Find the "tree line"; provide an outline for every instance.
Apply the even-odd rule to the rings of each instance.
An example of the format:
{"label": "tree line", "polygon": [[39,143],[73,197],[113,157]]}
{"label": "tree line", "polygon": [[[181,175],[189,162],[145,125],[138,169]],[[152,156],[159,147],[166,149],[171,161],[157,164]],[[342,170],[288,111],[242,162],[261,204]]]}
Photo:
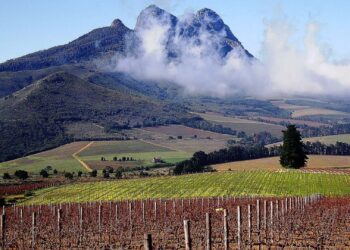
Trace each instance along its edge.
{"label": "tree line", "polygon": [[190,159],[182,161],[176,164],[175,168],[173,173],[176,175],[190,173],[202,172],[211,170],[208,166],[214,164],[237,161],[262,158],[269,156],[269,150],[265,147],[261,145],[256,144],[254,145],[235,145],[228,148],[222,149],[208,153],[208,154],[202,151],[199,151],[193,154],[193,155]]}

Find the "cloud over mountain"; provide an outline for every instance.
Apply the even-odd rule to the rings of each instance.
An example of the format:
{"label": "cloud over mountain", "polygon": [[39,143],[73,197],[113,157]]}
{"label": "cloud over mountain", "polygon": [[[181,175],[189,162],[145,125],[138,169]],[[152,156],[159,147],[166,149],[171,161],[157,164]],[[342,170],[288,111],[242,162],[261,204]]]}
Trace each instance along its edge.
{"label": "cloud over mountain", "polygon": [[268,97],[299,95],[305,96],[320,95],[347,95],[350,91],[350,78],[346,72],[349,72],[350,64],[346,63],[331,63],[323,52],[315,37],[318,27],[314,24],[309,24],[305,37],[303,51],[290,43],[290,39],[293,35],[289,24],[283,21],[271,22],[266,24],[265,38],[261,48],[262,54],[261,61],[257,60],[247,51],[233,34],[230,29],[214,11],[205,8],[195,13],[187,13],[178,18],[153,5],[142,11],[138,18],[134,34],[128,38],[129,48],[124,56],[116,55],[115,62],[112,66],[114,70],[128,73],[140,79],[169,81],[181,85],[189,94],[203,94],[217,96],[225,96],[239,94]]}

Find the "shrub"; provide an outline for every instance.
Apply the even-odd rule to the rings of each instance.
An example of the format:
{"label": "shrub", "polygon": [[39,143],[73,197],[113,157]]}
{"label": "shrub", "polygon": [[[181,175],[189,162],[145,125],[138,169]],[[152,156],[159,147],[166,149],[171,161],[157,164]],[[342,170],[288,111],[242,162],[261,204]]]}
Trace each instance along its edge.
{"label": "shrub", "polygon": [[3,175],[3,179],[11,179],[11,177],[9,173],[4,173]]}
{"label": "shrub", "polygon": [[65,178],[69,179],[73,179],[73,174],[69,172],[65,173],[64,177],[65,175]]}
{"label": "shrub", "polygon": [[23,170],[16,170],[15,172],[15,176],[20,179],[24,180],[28,178],[29,176],[28,177],[28,172]]}
{"label": "shrub", "polygon": [[81,177],[83,173],[82,171],[78,171],[78,175],[77,173],[78,177]]}
{"label": "shrub", "polygon": [[48,173],[45,169],[43,169],[40,171],[40,175],[44,178],[48,178],[49,174]]}
{"label": "shrub", "polygon": [[97,171],[98,170],[94,169],[89,173],[91,177],[97,177]]}

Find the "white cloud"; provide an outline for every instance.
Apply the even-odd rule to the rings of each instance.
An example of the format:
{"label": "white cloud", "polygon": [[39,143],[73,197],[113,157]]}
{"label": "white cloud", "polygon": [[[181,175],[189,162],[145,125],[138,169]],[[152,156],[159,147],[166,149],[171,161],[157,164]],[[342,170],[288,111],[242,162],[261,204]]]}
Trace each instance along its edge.
{"label": "white cloud", "polygon": [[[189,38],[185,39],[180,36],[181,25],[189,20],[194,15],[184,15],[177,26],[175,34],[171,34],[169,18],[165,15],[161,21],[151,18],[147,19],[149,23],[142,29],[137,30],[136,34],[140,42],[137,53],[131,52],[125,57],[117,57],[116,63],[113,67],[114,70],[128,73],[140,79],[168,81],[180,85],[190,94],[203,94],[217,96],[226,96],[236,94],[270,97],[300,95],[310,96],[317,95],[350,95],[350,61],[339,63],[330,63],[327,56],[316,41],[317,25],[309,23],[305,38],[303,51],[290,43],[290,39],[293,35],[293,30],[290,25],[284,22],[270,22],[266,24],[265,38],[261,48],[262,54],[262,61],[249,61],[246,57],[242,57],[240,51],[231,51],[225,58],[221,58],[216,48],[217,42],[226,34],[222,33],[215,36],[206,30],[201,28],[199,36],[201,43],[195,38]],[[168,50],[177,52],[177,59],[169,60]],[[170,35],[174,36],[169,40]]]}

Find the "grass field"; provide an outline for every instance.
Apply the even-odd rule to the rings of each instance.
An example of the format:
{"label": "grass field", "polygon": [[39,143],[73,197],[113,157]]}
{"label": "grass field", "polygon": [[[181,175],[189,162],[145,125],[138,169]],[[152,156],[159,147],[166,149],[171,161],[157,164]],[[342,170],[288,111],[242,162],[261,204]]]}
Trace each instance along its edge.
{"label": "grass field", "polygon": [[82,202],[104,200],[125,200],[155,198],[207,197],[216,196],[238,196],[242,195],[271,196],[305,195],[309,194],[338,195],[343,195],[350,194],[350,175],[340,174],[314,173],[306,173],[298,171],[275,172],[273,171],[235,171],[233,172],[196,174],[188,175],[114,181],[109,181],[90,183],[81,183],[44,189],[37,191],[34,197],[24,202],[26,204],[43,204],[67,202]]}
{"label": "grass field", "polygon": [[304,138],[303,141],[317,142],[318,141],[322,143],[329,144],[334,144],[337,142],[350,143],[350,134],[342,134],[340,135],[323,136],[319,137]]}
{"label": "grass field", "polygon": [[195,113],[200,116],[206,120],[213,122],[217,124],[220,124],[225,127],[228,127],[234,130],[239,131],[243,131],[249,135],[263,131],[266,131],[271,133],[272,135],[277,136],[281,136],[282,132],[281,131],[285,129],[285,127],[278,125],[261,122],[245,119],[234,117],[229,117],[214,113],[208,113]]}
{"label": "grass field", "polygon": [[[271,157],[259,159],[234,162],[219,164],[213,166],[216,170],[221,171],[226,171],[230,169],[233,170],[277,170],[282,169],[279,163],[279,157]],[[350,168],[350,156],[339,156],[317,155],[308,155],[309,158],[306,169],[339,169]]]}
{"label": "grass field", "polygon": [[184,138],[192,138],[196,135],[198,139],[204,139],[209,137],[213,139],[222,140],[227,140],[231,138],[232,138],[232,136],[223,134],[216,133],[208,131],[192,128],[180,125],[170,125],[168,126],[150,127],[142,129],[151,132],[165,134],[165,135],[174,137],[181,136]]}
{"label": "grass field", "polygon": [[0,173],[8,172],[9,173],[13,173],[17,170],[22,169],[28,171],[32,173],[38,173],[42,169],[49,165],[58,170],[59,171],[86,171],[79,162],[74,159],[72,155],[90,142],[75,142],[73,143],[67,144],[57,148],[36,154],[21,158],[1,163],[0,164]]}
{"label": "grass field", "polygon": [[[141,140],[130,140],[128,141],[102,141],[96,142],[78,155],[80,159],[87,163],[92,168],[101,169],[107,166],[114,167],[120,167],[118,166],[127,167],[146,166],[153,165],[152,158],[160,158],[168,163],[175,163],[191,157],[193,154],[183,151],[177,150],[157,144],[154,142],[148,142]],[[135,161],[113,161],[113,157],[121,158],[124,157],[132,157]],[[101,161],[101,157],[105,157],[106,161]]]}
{"label": "grass field", "polygon": [[[311,141],[309,142],[316,142],[318,141],[325,144],[334,144],[337,142],[350,143],[350,134],[343,134],[339,135],[335,135],[325,136],[315,137],[305,138],[304,137],[303,142]],[[276,146],[281,145],[282,142],[278,142],[276,143],[275,143],[267,145],[267,147]]]}
{"label": "grass field", "polygon": [[329,125],[324,123],[312,121],[304,120],[293,119],[281,118],[272,117],[260,116],[258,116],[253,118],[256,118],[261,119],[265,121],[274,122],[278,122],[276,123],[283,122],[300,125],[305,125],[303,124],[313,127],[329,126]]}
{"label": "grass field", "polygon": [[306,108],[304,109],[299,109],[292,112],[292,117],[295,118],[306,116],[325,115],[330,115],[345,116],[349,116],[349,113],[328,109],[318,108]]}

